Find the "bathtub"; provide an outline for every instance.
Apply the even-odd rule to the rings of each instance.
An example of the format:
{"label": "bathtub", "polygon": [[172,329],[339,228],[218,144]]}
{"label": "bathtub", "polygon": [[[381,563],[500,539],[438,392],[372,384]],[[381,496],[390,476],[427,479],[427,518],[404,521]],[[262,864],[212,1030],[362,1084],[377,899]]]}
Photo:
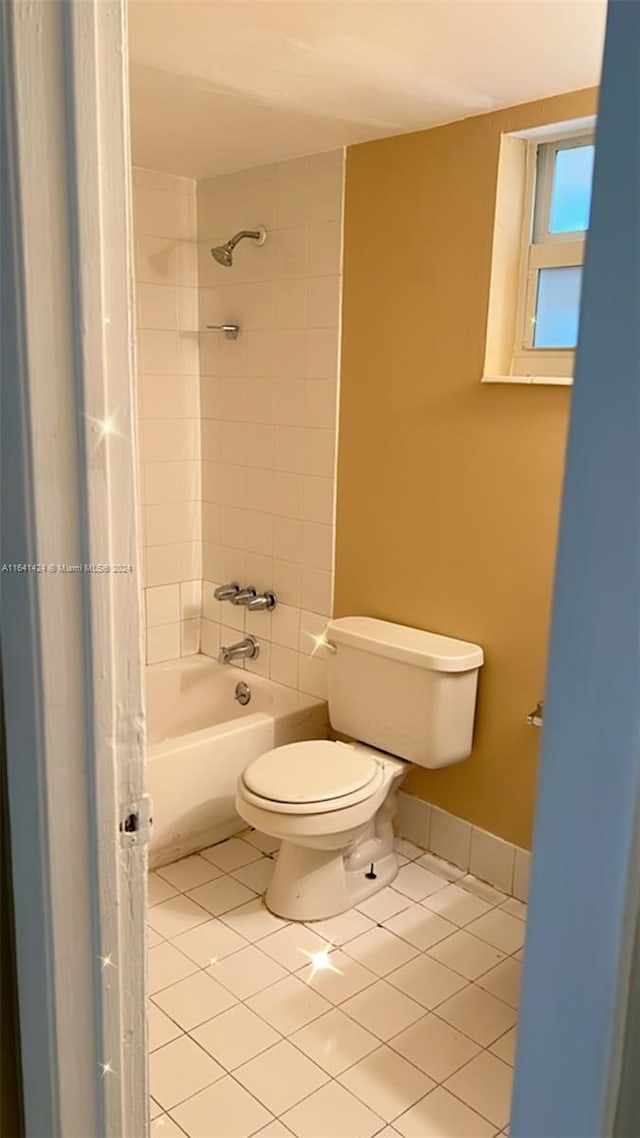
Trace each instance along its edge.
{"label": "bathtub", "polygon": [[[327,707],[324,702],[233,666],[222,666],[204,655],[197,655],[145,667],[147,723],[147,786],[153,802],[153,828],[149,854],[151,867],[160,866],[226,838],[247,827],[235,810],[235,788],[239,774],[251,761],[270,748],[290,742],[328,737]],[[251,701],[244,707],[233,697],[238,682],[250,685]]]}

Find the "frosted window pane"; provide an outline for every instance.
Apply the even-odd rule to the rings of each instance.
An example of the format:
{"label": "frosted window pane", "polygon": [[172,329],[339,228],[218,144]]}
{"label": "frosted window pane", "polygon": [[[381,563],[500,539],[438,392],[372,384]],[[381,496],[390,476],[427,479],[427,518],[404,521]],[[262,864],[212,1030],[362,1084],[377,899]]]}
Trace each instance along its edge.
{"label": "frosted window pane", "polygon": [[539,273],[534,343],[534,347],[575,348],[577,340],[579,307],[582,270],[581,266],[542,269]]}
{"label": "frosted window pane", "polygon": [[556,155],[551,200],[550,223],[550,233],[558,233],[588,230],[591,196],[591,189],[594,155],[594,145],[559,149]]}

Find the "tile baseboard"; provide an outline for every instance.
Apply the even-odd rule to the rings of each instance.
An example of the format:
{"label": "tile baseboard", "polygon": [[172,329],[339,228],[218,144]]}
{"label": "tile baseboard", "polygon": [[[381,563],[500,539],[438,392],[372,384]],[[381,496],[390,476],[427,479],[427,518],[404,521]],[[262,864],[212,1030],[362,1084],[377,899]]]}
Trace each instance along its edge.
{"label": "tile baseboard", "polygon": [[398,835],[484,881],[523,902],[527,902],[531,856],[529,852],[490,833],[413,795],[400,791],[398,809],[395,820],[395,828]]}

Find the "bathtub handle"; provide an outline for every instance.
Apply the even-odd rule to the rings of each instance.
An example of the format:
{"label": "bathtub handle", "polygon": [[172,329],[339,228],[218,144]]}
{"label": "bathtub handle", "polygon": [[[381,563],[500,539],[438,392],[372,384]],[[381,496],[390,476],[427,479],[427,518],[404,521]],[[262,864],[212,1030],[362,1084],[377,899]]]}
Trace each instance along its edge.
{"label": "bathtub handle", "polygon": [[240,585],[236,581],[229,584],[218,586],[214,591],[214,598],[219,601],[232,601],[240,590]]}
{"label": "bathtub handle", "polygon": [[277,598],[273,592],[268,591],[263,594],[257,595],[247,601],[246,604],[248,611],[260,611],[273,609],[276,605]]}

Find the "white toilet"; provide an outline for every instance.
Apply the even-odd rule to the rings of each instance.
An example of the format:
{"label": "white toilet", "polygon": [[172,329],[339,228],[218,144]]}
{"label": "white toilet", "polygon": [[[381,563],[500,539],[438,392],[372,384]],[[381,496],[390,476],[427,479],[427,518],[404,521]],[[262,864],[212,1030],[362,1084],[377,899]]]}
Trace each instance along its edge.
{"label": "white toilet", "polygon": [[255,828],[282,841],[272,879],[264,899],[273,913],[291,920],[306,921],[327,918],[343,912],[391,882],[399,869],[393,850],[392,824],[400,782],[413,765],[436,769],[466,759],[471,751],[478,673],[483,661],[483,650],[476,645],[408,627],[364,617],[334,619],[327,627],[329,716],[333,729],[359,741],[350,743],[321,740],[289,744],[266,752],[246,768],[237,784],[236,807],[242,818]]}

